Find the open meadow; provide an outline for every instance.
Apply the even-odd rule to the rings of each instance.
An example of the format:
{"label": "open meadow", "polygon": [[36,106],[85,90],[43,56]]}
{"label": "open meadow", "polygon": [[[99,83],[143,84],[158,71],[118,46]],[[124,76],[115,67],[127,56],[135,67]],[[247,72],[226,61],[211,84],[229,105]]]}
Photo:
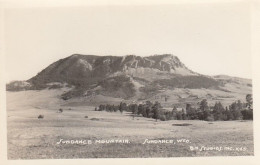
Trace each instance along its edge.
{"label": "open meadow", "polygon": [[[134,120],[130,112],[116,112],[94,111],[95,107],[82,105],[72,106],[69,101],[64,101],[58,98],[64,91],[60,89],[55,90],[28,91],[12,92],[7,92],[7,124],[8,146],[8,159],[29,159],[94,158],[100,158],[163,157],[183,157],[206,156],[251,156],[254,154],[253,141],[253,121],[217,121],[213,122],[193,120],[186,120],[156,121],[151,118],[136,117]],[[102,140],[119,140],[127,142],[125,143],[102,143]],[[67,140],[73,140],[66,144],[58,142]],[[70,144],[85,141],[85,144]],[[44,119],[38,119],[38,115],[43,115]],[[64,112],[59,112],[60,107]],[[158,142],[156,143],[147,143],[149,142]]]}

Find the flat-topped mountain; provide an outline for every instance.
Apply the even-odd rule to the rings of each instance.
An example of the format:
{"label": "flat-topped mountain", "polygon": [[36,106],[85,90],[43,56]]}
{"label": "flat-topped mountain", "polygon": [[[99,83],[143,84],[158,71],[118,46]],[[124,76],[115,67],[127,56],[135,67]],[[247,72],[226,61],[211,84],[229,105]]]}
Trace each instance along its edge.
{"label": "flat-topped mountain", "polygon": [[[100,96],[130,100],[142,100],[154,98],[164,95],[168,98],[173,97],[178,102],[186,97],[193,101],[205,97],[217,99],[223,96],[235,99],[242,98],[243,93],[251,93],[252,84],[251,80],[231,77],[227,76],[211,76],[202,75],[191,70],[182,63],[177,56],[169,54],[157,55],[142,57],[133,55],[121,56],[107,56],[85,55],[75,54],[66,58],[56,61],[27,81],[13,82],[7,85],[7,90],[13,91],[16,90],[38,90],[48,88],[53,88],[70,87],[71,90],[61,96],[64,100],[80,97],[93,97]],[[203,91],[207,91],[204,96],[200,94]],[[217,95],[215,93],[222,93]]]}
{"label": "flat-topped mountain", "polygon": [[142,57],[133,55],[121,56],[123,57],[115,56],[105,56],[83,55],[76,54],[55,62],[42,71],[37,75],[28,81],[33,82],[41,81],[46,83],[55,81],[60,82],[65,82],[69,81],[73,83],[81,79],[88,79],[85,81],[90,81],[89,79],[103,79],[110,76],[118,75],[122,74],[135,76],[139,77],[143,77],[143,75],[139,76],[139,74],[153,73],[154,75],[158,76],[158,73],[166,74],[166,75],[170,74],[185,75],[195,75],[197,74],[190,70],[175,56],[166,54],[167,55],[157,55],[146,57]]}

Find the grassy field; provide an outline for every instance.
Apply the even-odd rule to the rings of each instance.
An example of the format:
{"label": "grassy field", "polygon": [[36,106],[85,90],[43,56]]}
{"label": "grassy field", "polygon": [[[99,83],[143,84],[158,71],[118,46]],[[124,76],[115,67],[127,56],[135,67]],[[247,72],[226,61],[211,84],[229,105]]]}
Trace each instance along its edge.
{"label": "grassy field", "polygon": [[[94,111],[94,107],[88,106],[69,106],[68,102],[61,100],[57,97],[65,91],[60,90],[45,90],[41,91],[33,91],[7,92],[7,105],[8,159],[49,159],[53,158],[57,159],[62,158],[114,158],[118,157],[122,158],[131,157],[182,157],[205,156],[248,156],[254,154],[253,141],[253,125],[252,121],[221,121],[216,122],[196,121],[160,121],[156,122],[152,119],[140,117],[133,118],[130,113],[124,112],[122,115],[119,111],[114,113]],[[93,144],[57,144],[61,139],[66,140],[89,140]],[[110,139],[128,140],[130,143],[113,143],[103,144],[95,143],[96,140],[112,140]],[[143,144],[146,139],[153,140],[172,140],[172,143]],[[38,119],[39,114],[44,115],[44,119]],[[63,109],[63,113],[58,113],[59,108]],[[182,139],[186,140],[180,141]]]}

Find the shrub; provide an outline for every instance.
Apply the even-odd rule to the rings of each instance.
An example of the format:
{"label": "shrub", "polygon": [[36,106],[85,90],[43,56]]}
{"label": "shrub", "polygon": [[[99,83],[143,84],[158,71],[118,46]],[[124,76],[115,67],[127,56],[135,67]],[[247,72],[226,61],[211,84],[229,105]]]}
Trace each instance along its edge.
{"label": "shrub", "polygon": [[88,118],[88,116],[85,116],[85,118]]}
{"label": "shrub", "polygon": [[60,108],[59,111],[59,113],[62,113],[63,111],[64,110]]}
{"label": "shrub", "polygon": [[40,115],[39,114],[38,119],[43,119],[44,117],[44,115]]}

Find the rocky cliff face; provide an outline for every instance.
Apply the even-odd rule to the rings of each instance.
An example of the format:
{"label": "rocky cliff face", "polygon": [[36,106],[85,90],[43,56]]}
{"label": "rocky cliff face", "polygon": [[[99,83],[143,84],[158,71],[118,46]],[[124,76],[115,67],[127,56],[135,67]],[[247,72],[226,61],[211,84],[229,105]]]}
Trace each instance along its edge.
{"label": "rocky cliff face", "polygon": [[160,74],[156,73],[166,74],[189,75],[195,75],[197,74],[190,70],[175,56],[166,54],[167,55],[156,55],[147,57],[143,57],[131,55],[121,57],[115,56],[102,56],[84,55],[80,55],[76,54],[64,59],[62,59],[52,64],[45,69],[37,75],[28,81],[33,82],[39,80],[44,82],[63,81],[69,81],[73,79],[79,79],[94,78],[101,79],[111,76],[121,74],[131,75],[136,74],[139,78],[138,74],[149,74],[153,73],[160,77]]}
{"label": "rocky cliff face", "polygon": [[145,57],[130,55],[119,57],[121,56],[105,56],[83,55],[75,54],[73,55],[55,62],[42,71],[38,74],[32,78],[28,80],[33,86],[43,86],[47,83],[56,82],[67,83],[76,86],[89,86],[109,77],[122,76],[122,75],[127,76],[135,77],[144,79],[148,81],[152,81],[158,79],[171,78],[177,75],[186,76],[194,75],[198,75],[189,69],[175,56],[167,54],[163,55],[157,55]]}

